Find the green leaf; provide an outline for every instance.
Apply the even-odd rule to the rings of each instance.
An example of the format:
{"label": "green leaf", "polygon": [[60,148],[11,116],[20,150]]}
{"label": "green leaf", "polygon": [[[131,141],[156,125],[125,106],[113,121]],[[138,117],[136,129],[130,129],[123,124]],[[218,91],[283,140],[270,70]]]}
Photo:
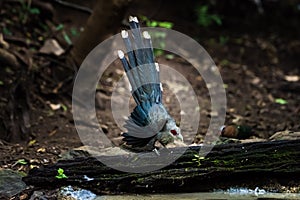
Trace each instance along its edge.
{"label": "green leaf", "polygon": [[275,98],[275,103],[281,104],[282,105],[287,104],[287,101],[286,100],[281,98],[277,98],[276,100]]}
{"label": "green leaf", "polygon": [[154,53],[155,57],[158,57],[164,54],[164,51],[160,49],[154,49]]}
{"label": "green leaf", "polygon": [[60,175],[56,175],[55,177],[58,179],[64,179],[69,178],[64,174]]}
{"label": "green leaf", "polygon": [[79,34],[76,28],[71,28],[71,31],[70,29],[72,36],[78,36]]}
{"label": "green leaf", "polygon": [[0,85],[4,85],[4,82],[0,80]]}
{"label": "green leaf", "polygon": [[164,28],[171,29],[173,27],[173,23],[169,22],[158,22],[158,26]]}
{"label": "green leaf", "polygon": [[63,24],[59,24],[56,28],[57,31],[61,30],[65,27],[64,26]]}
{"label": "green leaf", "polygon": [[149,21],[149,20],[146,16],[142,15],[138,17],[143,21]]}
{"label": "green leaf", "polygon": [[40,10],[37,8],[32,8],[28,11],[32,14],[40,14]]}
{"label": "green leaf", "polygon": [[157,27],[158,23],[157,21],[151,21],[148,23],[150,27]]}
{"label": "green leaf", "polygon": [[66,105],[62,104],[60,104],[63,110],[63,111],[67,111],[68,109]]}
{"label": "green leaf", "polygon": [[64,170],[61,168],[60,167],[57,171],[57,175],[55,177],[58,179],[62,179],[69,178],[64,174]]}
{"label": "green leaf", "polygon": [[173,27],[173,23],[169,22],[165,22],[153,20],[148,19],[146,16],[140,16],[140,19],[143,21],[145,21],[147,26],[150,27],[160,27],[170,29]]}
{"label": "green leaf", "polygon": [[215,21],[216,24],[220,26],[221,24],[222,26],[222,21],[220,17],[217,15],[210,15],[211,19],[214,21]]}
{"label": "green leaf", "polygon": [[166,53],[165,58],[170,60],[174,59],[175,56],[172,54],[167,54]]}
{"label": "green leaf", "polygon": [[57,171],[59,175],[63,174],[64,172],[65,171],[61,168],[60,167]]}
{"label": "green leaf", "polygon": [[197,18],[197,22],[200,26],[207,27],[215,23],[218,25],[222,25],[222,21],[220,16],[216,14],[211,14],[209,13],[209,9],[208,5],[201,5],[196,8]]}
{"label": "green leaf", "polygon": [[19,164],[26,165],[28,163],[24,160],[26,159],[20,159],[16,162]]}
{"label": "green leaf", "polygon": [[34,146],[32,145],[36,144],[37,141],[35,140],[31,140],[28,142],[28,146]]}
{"label": "green leaf", "polygon": [[68,45],[72,45],[72,42],[70,38],[66,32],[64,30],[63,32],[63,36]]}
{"label": "green leaf", "polygon": [[199,12],[201,14],[206,14],[208,10],[208,6],[206,5],[204,5],[200,7]]}
{"label": "green leaf", "polygon": [[3,30],[3,34],[6,35],[12,35],[12,33],[8,28],[4,27]]}

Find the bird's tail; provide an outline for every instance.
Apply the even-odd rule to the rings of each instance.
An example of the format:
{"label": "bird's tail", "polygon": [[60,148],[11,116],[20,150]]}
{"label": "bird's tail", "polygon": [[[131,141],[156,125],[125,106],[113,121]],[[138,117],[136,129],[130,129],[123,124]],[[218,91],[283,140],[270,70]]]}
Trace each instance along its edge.
{"label": "bird's tail", "polygon": [[158,64],[154,60],[154,56],[151,38],[147,31],[141,32],[137,17],[130,17],[129,20],[131,31],[127,31],[123,30],[121,33],[126,49],[128,57],[128,61],[124,54],[121,50],[118,51],[118,55],[121,61],[128,78],[131,85],[131,89],[132,95],[138,106],[146,102],[156,103],[160,103],[162,98],[161,84],[159,77],[159,68]]}

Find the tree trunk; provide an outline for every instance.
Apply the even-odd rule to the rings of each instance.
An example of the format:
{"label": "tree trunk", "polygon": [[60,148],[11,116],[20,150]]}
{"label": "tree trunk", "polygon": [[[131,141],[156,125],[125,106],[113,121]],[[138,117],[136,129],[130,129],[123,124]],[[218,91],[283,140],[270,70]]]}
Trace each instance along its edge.
{"label": "tree trunk", "polygon": [[84,59],[88,54],[95,46],[109,37],[113,33],[117,32],[121,26],[122,19],[124,19],[124,15],[127,7],[129,3],[129,0],[109,0],[111,1],[103,0],[99,0],[95,6],[93,13],[89,18],[86,25],[83,33],[82,33],[71,51],[70,56],[77,66],[80,66]]}
{"label": "tree trunk", "polygon": [[[180,192],[206,192],[215,189],[225,189],[231,187],[248,187],[252,188],[259,187],[266,187],[271,188],[275,185],[291,186],[300,182],[296,177],[300,177],[300,140],[289,141],[285,140],[284,141],[264,142],[241,144],[227,144],[215,146],[209,154],[204,158],[199,157],[198,154],[200,147],[189,147],[183,155],[175,162],[168,166],[156,171],[145,173],[124,173],[108,167],[103,164],[95,158],[91,157],[79,158],[72,160],[61,160],[57,164],[38,169],[31,170],[28,176],[22,179],[28,184],[38,187],[57,187],[65,185],[74,185],[91,190],[98,194],[109,193],[153,193],[157,192],[161,193]],[[142,158],[144,166],[155,165],[150,157],[145,159],[145,153],[134,157],[127,157],[125,159],[132,159],[132,163],[140,164]],[[115,162],[116,165],[123,165],[120,161],[120,156],[105,156],[101,159],[108,159]],[[64,169],[65,175],[69,178],[63,179],[55,178],[58,168]],[[180,149],[179,148],[168,151],[169,156],[176,156]],[[86,177],[93,178],[88,181]]]}

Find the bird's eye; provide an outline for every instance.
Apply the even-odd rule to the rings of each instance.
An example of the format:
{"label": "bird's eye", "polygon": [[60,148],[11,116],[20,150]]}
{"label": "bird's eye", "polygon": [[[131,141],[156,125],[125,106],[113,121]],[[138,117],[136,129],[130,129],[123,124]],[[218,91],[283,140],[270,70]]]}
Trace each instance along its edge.
{"label": "bird's eye", "polygon": [[170,131],[174,136],[177,135],[177,131],[175,130],[170,130]]}

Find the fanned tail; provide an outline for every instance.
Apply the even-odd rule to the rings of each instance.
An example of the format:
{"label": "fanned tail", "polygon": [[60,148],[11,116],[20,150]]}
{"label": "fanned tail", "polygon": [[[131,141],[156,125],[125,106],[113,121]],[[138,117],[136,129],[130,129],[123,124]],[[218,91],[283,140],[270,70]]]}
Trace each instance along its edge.
{"label": "fanned tail", "polygon": [[[130,17],[129,20],[131,31],[128,32],[124,30],[121,33],[126,48],[128,60],[120,49],[118,55],[128,78],[132,89],[131,90],[132,95],[137,105],[126,122],[125,129],[126,127],[129,133],[123,133],[124,138],[123,140],[129,145],[133,147],[142,147],[152,142],[150,146],[154,146],[154,140],[158,131],[160,131],[165,123],[164,119],[158,123],[153,123],[149,117],[149,111],[154,106],[162,103],[162,93],[159,75],[159,65],[155,61],[151,38],[147,31],[141,32],[137,17]],[[151,127],[145,128],[145,127],[151,124]]]}
{"label": "fanned tail", "polygon": [[149,101],[153,103],[161,103],[162,97],[159,74],[159,67],[157,63],[155,63],[153,49],[150,35],[146,30],[141,34],[140,26],[136,17],[130,17],[129,22],[131,30],[131,38],[127,31],[123,30],[121,34],[127,51],[128,61],[124,56],[123,52],[119,50],[119,58],[121,59],[123,66],[128,78],[132,88],[132,94],[138,106],[139,105],[146,101]]}

